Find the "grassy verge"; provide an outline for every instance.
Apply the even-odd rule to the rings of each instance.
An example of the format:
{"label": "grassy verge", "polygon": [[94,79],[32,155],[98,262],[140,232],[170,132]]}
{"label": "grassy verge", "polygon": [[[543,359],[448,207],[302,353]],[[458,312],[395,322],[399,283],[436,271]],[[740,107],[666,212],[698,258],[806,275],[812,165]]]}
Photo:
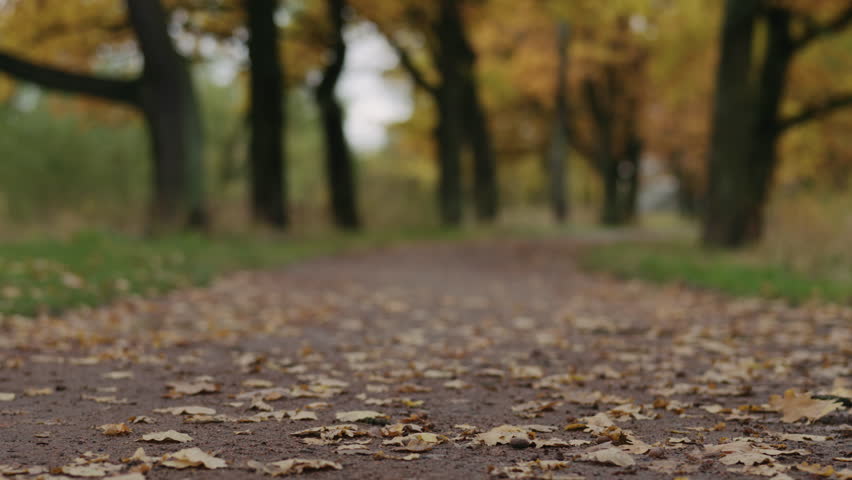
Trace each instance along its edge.
{"label": "grassy verge", "polygon": [[758,252],[739,253],[709,252],[685,243],[621,242],[591,247],[582,256],[582,264],[589,269],[611,273],[624,277],[641,279],[660,283],[677,282],[692,286],[713,289],[739,296],[760,296],[786,299],[794,303],[800,303],[812,299],[849,304],[852,300],[852,282],[847,278],[837,278],[825,272],[803,272],[765,258]]}
{"label": "grassy verge", "polygon": [[120,296],[133,295],[154,295],[176,288],[206,283],[216,275],[240,269],[272,267],[299,260],[346,250],[377,247],[415,240],[450,240],[482,235],[480,231],[458,231],[423,230],[386,233],[372,233],[361,235],[328,235],[305,238],[278,236],[208,236],[185,234],[149,239],[99,232],[79,234],[67,240],[42,240],[5,244],[0,244],[0,316],[14,314],[31,315],[46,311],[53,312],[77,306],[102,304]]}

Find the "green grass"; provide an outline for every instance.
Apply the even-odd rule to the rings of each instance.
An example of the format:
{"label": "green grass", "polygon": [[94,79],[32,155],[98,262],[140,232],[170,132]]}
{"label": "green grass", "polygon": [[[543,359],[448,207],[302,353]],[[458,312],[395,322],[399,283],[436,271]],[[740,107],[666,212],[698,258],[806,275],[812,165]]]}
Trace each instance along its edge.
{"label": "green grass", "polygon": [[284,236],[210,236],[183,234],[146,239],[110,233],[96,232],[81,233],[64,240],[37,240],[0,245],[0,315],[32,315],[42,312],[55,312],[72,307],[100,305],[123,295],[154,295],[176,288],[204,284],[217,275],[240,269],[275,267],[299,260],[359,248],[372,248],[414,240],[447,240],[471,237],[482,233],[474,231],[413,230],[389,233],[372,233],[360,235],[329,234],[303,238]]}
{"label": "green grass", "polygon": [[805,273],[767,259],[754,252],[739,253],[709,252],[685,243],[623,242],[589,247],[581,258],[582,265],[593,270],[608,272],[624,277],[641,279],[661,283],[675,282],[691,286],[717,290],[738,296],[759,296],[785,299],[795,304],[810,300],[819,300],[847,304],[852,302],[852,282],[816,272]]}

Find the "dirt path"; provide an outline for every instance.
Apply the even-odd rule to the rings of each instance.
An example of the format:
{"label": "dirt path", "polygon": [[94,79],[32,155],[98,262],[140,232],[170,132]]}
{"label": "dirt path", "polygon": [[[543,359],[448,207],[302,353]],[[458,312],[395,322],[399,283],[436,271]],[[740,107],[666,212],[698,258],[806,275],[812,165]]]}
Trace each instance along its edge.
{"label": "dirt path", "polygon": [[[226,278],[207,289],[183,291],[155,301],[131,300],[101,310],[76,312],[57,319],[18,322],[0,341],[0,478],[108,478],[122,473],[126,479],[257,478],[300,466],[272,463],[293,458],[330,460],[329,470],[305,473],[316,479],[491,478],[709,478],[813,478],[814,464],[834,467],[833,478],[848,478],[852,446],[849,410],[839,403],[810,395],[851,396],[852,313],[841,308],[815,307],[792,309],[764,302],[737,300],[676,288],[653,287],[580,274],[573,265],[575,246],[551,240],[414,247],[313,261],[273,273],[245,273]],[[139,442],[144,434],[174,430],[192,437],[184,443]],[[108,436],[98,426],[123,423],[131,432]],[[193,453],[205,466],[176,469],[193,463]],[[206,407],[181,414],[175,407]],[[146,456],[128,460],[142,446]]]}

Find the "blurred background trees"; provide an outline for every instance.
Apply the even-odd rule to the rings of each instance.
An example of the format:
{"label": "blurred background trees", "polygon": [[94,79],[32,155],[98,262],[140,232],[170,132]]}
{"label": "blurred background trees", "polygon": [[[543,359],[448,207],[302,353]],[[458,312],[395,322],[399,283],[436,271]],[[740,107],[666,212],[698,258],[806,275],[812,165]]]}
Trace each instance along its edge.
{"label": "blurred background trees", "polygon": [[0,159],[0,223],[5,230],[39,224],[118,228],[207,226],[238,229],[252,221],[273,228],[314,229],[328,223],[347,230],[431,224],[461,226],[466,220],[544,222],[548,211],[558,221],[632,225],[663,214],[684,216],[699,224],[706,246],[737,247],[755,244],[799,206],[845,198],[852,169],[852,61],[852,5],[843,0],[618,0],[613,2],[541,0],[455,0],[378,2],[366,0],[166,0],[146,2],[112,0],[0,0]]}

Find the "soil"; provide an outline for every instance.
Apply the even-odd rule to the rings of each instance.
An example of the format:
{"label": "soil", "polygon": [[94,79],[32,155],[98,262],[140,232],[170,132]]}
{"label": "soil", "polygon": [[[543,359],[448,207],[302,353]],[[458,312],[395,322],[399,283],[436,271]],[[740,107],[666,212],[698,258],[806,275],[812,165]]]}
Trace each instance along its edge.
{"label": "soil", "polygon": [[[852,454],[849,409],[841,406],[813,421],[784,422],[769,398],[789,390],[842,397],[852,373],[852,316],[849,309],[824,305],[790,306],[760,299],[737,299],[676,286],[660,287],[578,271],[575,262],[582,249],[567,240],[482,241],[459,244],[410,246],[309,261],[277,271],[237,273],[206,287],[179,291],[157,299],[127,299],[101,308],[72,311],[61,316],[11,320],[0,342],[0,392],[16,394],[13,400],[0,401],[0,479],[62,478],[61,468],[88,452],[106,456],[124,472],[140,471],[149,479],[263,478],[247,462],[273,462],[296,457],[337,461],[343,469],[305,473],[314,479],[407,479],[500,478],[499,468],[537,459],[564,461],[564,469],[517,478],[671,478],[754,478],[704,446],[740,441],[779,451],[756,463],[772,470],[767,477],[816,478],[796,467],[804,462],[844,470]],[[398,458],[410,453],[382,443],[381,424],[405,421],[447,438],[413,460],[378,459],[375,452]],[[374,410],[389,417],[355,425],[368,435],[328,445],[311,445],[293,432],[337,423],[336,412]],[[158,463],[121,462],[142,447],[151,458],[195,446],[228,462],[225,469],[172,469]],[[552,426],[553,432],[524,433],[526,440],[556,437],[575,445],[539,448],[525,441],[478,446],[475,434],[506,424]],[[318,420],[257,420],[245,393],[268,388],[265,404],[275,410],[314,411]],[[629,454],[635,465],[623,466],[589,461],[583,456],[612,440],[618,449],[648,443],[647,451]],[[186,423],[187,416],[153,412],[157,409],[185,405],[210,407],[231,420],[220,423]],[[190,434],[192,441],[184,444],[158,444],[137,441],[143,434],[169,430]],[[169,382],[205,383],[219,391],[169,398]],[[337,453],[341,444],[366,439],[365,455]],[[588,426],[602,412],[617,426],[606,434]],[[124,422],[133,432],[109,437],[97,426]],[[818,435],[826,439],[791,440],[782,433]],[[133,416],[149,416],[154,423],[129,423]],[[629,431],[627,443],[617,432]]]}

